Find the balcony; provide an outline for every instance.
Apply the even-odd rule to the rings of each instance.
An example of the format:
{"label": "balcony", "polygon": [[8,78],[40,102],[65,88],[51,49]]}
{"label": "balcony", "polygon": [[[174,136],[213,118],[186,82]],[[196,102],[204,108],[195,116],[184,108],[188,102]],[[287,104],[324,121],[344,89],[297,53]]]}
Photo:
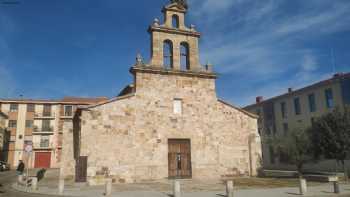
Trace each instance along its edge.
{"label": "balcony", "polygon": [[53,134],[54,132],[54,131],[53,127],[44,127],[40,128],[36,126],[34,126],[33,129],[33,135],[46,134]]}
{"label": "balcony", "polygon": [[50,141],[42,141],[39,143],[35,143],[33,144],[33,148],[36,150],[47,150],[52,149],[53,146],[51,146],[53,145],[48,142]]}
{"label": "balcony", "polygon": [[34,119],[55,119],[55,117],[54,113],[50,112],[44,112],[42,113],[35,113]]}

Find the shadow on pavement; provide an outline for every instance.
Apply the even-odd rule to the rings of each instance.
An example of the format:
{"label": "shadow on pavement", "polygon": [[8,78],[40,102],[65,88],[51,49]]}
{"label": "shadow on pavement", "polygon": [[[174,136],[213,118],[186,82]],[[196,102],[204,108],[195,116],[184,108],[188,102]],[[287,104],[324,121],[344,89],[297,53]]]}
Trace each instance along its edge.
{"label": "shadow on pavement", "polygon": [[300,196],[300,194],[299,193],[295,193],[287,192],[286,194],[292,195],[296,195]]}

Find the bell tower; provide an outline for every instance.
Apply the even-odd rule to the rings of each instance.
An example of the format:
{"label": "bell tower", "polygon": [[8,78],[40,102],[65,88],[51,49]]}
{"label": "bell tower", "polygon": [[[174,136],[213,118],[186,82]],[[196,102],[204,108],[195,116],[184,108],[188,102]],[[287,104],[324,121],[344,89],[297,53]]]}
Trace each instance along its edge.
{"label": "bell tower", "polygon": [[204,66],[201,65],[199,59],[199,51],[198,42],[201,35],[196,29],[194,25],[187,26],[185,21],[188,8],[186,0],[170,0],[169,4],[163,7],[162,11],[164,15],[164,21],[162,22],[156,18],[150,26],[148,30],[151,36],[151,58],[149,63],[144,63],[142,57],[138,55],[136,63],[130,70],[133,74],[140,72],[187,75],[208,78],[216,78],[216,74],[212,71],[212,65],[208,64]]}
{"label": "bell tower", "polygon": [[188,7],[186,1],[172,0],[171,3],[164,7],[162,11],[164,15],[164,24],[160,24],[157,18],[150,27],[149,32],[151,35],[151,60],[150,65],[158,67],[162,67],[166,69],[188,71],[192,70],[192,71],[200,69],[198,49],[198,40],[201,34],[195,30],[194,26],[186,27],[185,21],[185,17]]}
{"label": "bell tower", "polygon": [[194,25],[187,27],[185,21],[186,13],[188,9],[186,0],[171,0],[170,4],[165,6],[162,11],[164,15],[164,22],[161,24],[159,20],[155,19],[153,23],[148,30],[151,35],[151,58],[149,66],[154,67],[177,71],[190,71],[194,72],[199,71],[204,71],[199,61],[198,40],[200,37],[200,33],[196,31]]}

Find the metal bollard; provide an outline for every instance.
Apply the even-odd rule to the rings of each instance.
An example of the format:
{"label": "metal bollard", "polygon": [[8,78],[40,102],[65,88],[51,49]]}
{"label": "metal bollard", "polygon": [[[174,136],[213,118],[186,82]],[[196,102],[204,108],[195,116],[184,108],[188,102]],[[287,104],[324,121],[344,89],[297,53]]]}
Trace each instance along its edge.
{"label": "metal bollard", "polygon": [[35,191],[38,189],[37,182],[38,184],[38,178],[36,177],[32,177],[31,180],[31,188],[34,192]]}
{"label": "metal bollard", "polygon": [[334,181],[333,183],[334,187],[334,193],[339,194],[340,193],[339,182],[338,181]]}
{"label": "metal bollard", "polygon": [[306,179],[300,179],[300,184],[299,188],[300,192],[300,195],[305,195],[307,192],[307,184]]}
{"label": "metal bollard", "polygon": [[61,178],[59,180],[59,189],[58,187],[59,191],[59,195],[63,195],[64,191],[64,180],[65,179]]}
{"label": "metal bollard", "polygon": [[181,188],[180,181],[178,180],[174,180],[174,192],[173,190],[174,197],[181,197]]}
{"label": "metal bollard", "polygon": [[108,196],[112,194],[112,179],[106,179],[105,188],[105,196]]}
{"label": "metal bollard", "polygon": [[226,196],[229,197],[234,197],[234,185],[233,180],[227,180],[226,185]]}

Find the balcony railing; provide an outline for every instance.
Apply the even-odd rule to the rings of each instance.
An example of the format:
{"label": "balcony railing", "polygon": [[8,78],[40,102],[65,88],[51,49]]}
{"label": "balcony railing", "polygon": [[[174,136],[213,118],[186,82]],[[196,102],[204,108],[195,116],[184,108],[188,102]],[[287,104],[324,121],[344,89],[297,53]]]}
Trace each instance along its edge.
{"label": "balcony railing", "polygon": [[34,149],[52,149],[52,144],[49,143],[49,141],[43,141],[39,143],[34,143],[33,146]]}
{"label": "balcony railing", "polygon": [[33,129],[33,133],[53,133],[54,131],[53,127],[44,127],[40,128],[36,126],[34,126]]}
{"label": "balcony railing", "polygon": [[38,119],[53,119],[55,118],[55,114],[52,112],[45,112],[41,113],[35,113],[35,118]]}

